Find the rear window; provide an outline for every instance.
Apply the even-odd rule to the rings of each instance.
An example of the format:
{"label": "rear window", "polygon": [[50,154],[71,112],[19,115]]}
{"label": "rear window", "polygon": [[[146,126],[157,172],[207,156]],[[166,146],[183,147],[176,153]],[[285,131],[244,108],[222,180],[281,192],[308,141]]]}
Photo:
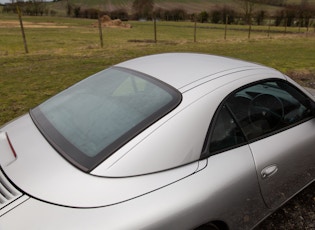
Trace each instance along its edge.
{"label": "rear window", "polygon": [[123,68],[110,68],[94,75],[80,82],[48,100],[31,111],[31,115],[38,128],[55,149],[73,164],[85,171],[90,171],[136,135],[176,107],[181,102],[181,94],[170,86],[146,75]]}

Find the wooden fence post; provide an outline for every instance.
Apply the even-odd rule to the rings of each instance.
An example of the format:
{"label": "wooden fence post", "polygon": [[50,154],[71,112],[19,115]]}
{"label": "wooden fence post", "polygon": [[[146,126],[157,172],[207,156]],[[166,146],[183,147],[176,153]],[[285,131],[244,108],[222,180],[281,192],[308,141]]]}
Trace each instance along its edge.
{"label": "wooden fence post", "polygon": [[157,43],[157,35],[156,20],[156,16],[154,13],[153,17],[154,23],[154,42]]}
{"label": "wooden fence post", "polygon": [[98,23],[99,31],[100,43],[102,49],[103,47],[103,39],[102,26],[101,17],[99,12],[98,19]]}
{"label": "wooden fence post", "polygon": [[25,53],[26,53],[30,52],[28,50],[27,42],[26,41],[26,37],[25,35],[23,23],[20,9],[18,5],[16,3],[16,7],[19,19],[21,29],[22,33],[23,42],[24,42]]}
{"label": "wooden fence post", "polygon": [[197,19],[195,13],[194,16],[194,42],[196,42],[196,33],[197,23]]}
{"label": "wooden fence post", "polygon": [[251,35],[251,30],[252,24],[250,19],[249,24],[248,35],[248,39],[250,39]]}
{"label": "wooden fence post", "polygon": [[225,27],[224,40],[226,40],[227,32],[227,31],[228,17],[230,16],[226,15],[226,17],[225,21],[226,19],[225,23]]}
{"label": "wooden fence post", "polygon": [[267,36],[269,39],[270,35],[271,24],[271,20],[270,18],[268,24],[268,29]]}

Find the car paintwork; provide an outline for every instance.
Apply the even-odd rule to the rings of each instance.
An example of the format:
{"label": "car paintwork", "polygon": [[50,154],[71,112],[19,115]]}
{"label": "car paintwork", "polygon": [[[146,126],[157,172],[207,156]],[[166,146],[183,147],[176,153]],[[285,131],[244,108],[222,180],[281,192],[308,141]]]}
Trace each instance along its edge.
{"label": "car paintwork", "polygon": [[[72,166],[69,167],[67,162],[58,154],[50,146],[33,124],[29,115],[25,115],[14,123],[9,125],[6,129],[10,136],[13,145],[17,153],[18,157],[2,167],[6,174],[10,175],[10,179],[22,190],[27,194],[30,194],[38,199],[49,202],[71,207],[97,207],[115,204],[138,196],[147,193],[174,182],[194,173],[197,169],[199,163],[193,163],[186,167],[177,168],[169,172],[163,172],[159,174],[153,174],[136,177],[131,177],[115,179],[114,178],[98,177],[85,173]],[[141,184],[141,189],[131,189],[133,184]],[[9,149],[5,153],[9,155],[13,155]],[[23,141],[26,136],[28,136],[27,142]],[[117,193],[117,191],[126,191],[123,193]],[[23,126],[23,129],[18,128]]]}
{"label": "car paintwork", "polygon": [[[138,175],[155,172],[159,170],[164,170],[192,162],[198,160],[203,146],[204,139],[213,115],[222,100],[230,93],[237,88],[254,81],[271,78],[278,78],[285,79],[283,75],[275,71],[259,67],[259,68],[252,70],[233,72],[220,77],[211,75],[209,79],[203,79],[203,83],[193,84],[192,90],[187,90],[188,86],[185,86],[186,90],[183,94],[183,101],[176,109],[148,129],[143,133],[146,138],[136,143],[135,142],[129,143],[132,147],[126,151],[118,151],[114,154],[102,164],[97,167],[92,173],[101,176],[119,177],[123,176]],[[188,123],[184,120],[190,120],[193,116],[194,122]],[[147,153],[146,149],[150,149],[150,154]],[[159,143],[154,141],[159,138]],[[220,88],[216,87],[220,84]],[[180,137],[177,133],[181,133]],[[171,140],[168,136],[172,136]],[[141,142],[141,145],[137,144]]]}
{"label": "car paintwork", "polygon": [[267,205],[272,208],[276,208],[299,191],[301,187],[312,182],[315,176],[315,169],[314,138],[315,123],[313,119],[297,126],[259,141],[250,144],[258,173],[262,171],[265,167],[272,165],[277,165],[278,170],[272,177],[263,179],[261,175],[258,176],[262,194]]}
{"label": "car paintwork", "polygon": [[[28,114],[0,128],[0,164],[4,175],[18,190],[18,195],[0,210],[0,229],[164,229],[192,229],[211,221],[222,221],[231,229],[251,229],[280,205],[314,180],[314,168],[315,154],[313,144],[315,140],[315,118],[284,131],[257,141],[206,158],[200,159],[208,129],[221,102],[231,93],[242,86],[264,79],[286,79],[311,98],[311,94],[284,75],[272,69],[255,64],[211,55],[173,53],[144,57],[122,63],[116,66],[133,69],[157,78],[177,88],[183,95],[182,103],[174,110],[162,118],[126,144],[89,174],[82,172],[70,164],[53,149],[33,124]],[[266,178],[262,178],[261,173],[265,168],[278,171]],[[13,157],[6,135],[7,134],[17,154],[17,158]]]}

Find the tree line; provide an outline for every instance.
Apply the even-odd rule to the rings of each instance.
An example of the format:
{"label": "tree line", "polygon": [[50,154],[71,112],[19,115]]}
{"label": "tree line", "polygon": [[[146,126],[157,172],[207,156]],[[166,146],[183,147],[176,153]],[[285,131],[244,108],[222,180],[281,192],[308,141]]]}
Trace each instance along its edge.
{"label": "tree line", "polygon": [[[315,26],[315,4],[311,4],[306,0],[301,0],[301,4],[286,4],[286,0],[233,0],[239,6],[236,8],[228,5],[218,6],[214,8],[194,13],[188,13],[184,8],[177,8],[169,9],[159,8],[154,6],[154,0],[134,0],[132,4],[132,13],[128,13],[127,9],[122,8],[109,11],[102,11],[96,8],[84,8],[79,5],[72,4],[70,0],[62,0],[66,2],[66,15],[72,17],[97,19],[98,17],[106,14],[113,19],[130,20],[151,20],[155,19],[167,21],[185,21],[189,20],[204,23],[208,22],[218,24],[254,24],[259,25],[268,24],[272,24],[276,26],[298,26],[302,27]],[[26,2],[16,2],[12,1],[12,4],[6,4],[3,8],[3,12],[16,12],[15,4],[18,4],[23,14],[40,16],[45,15],[55,15],[56,12],[48,9],[47,4],[41,0],[30,0]],[[268,11],[261,9],[260,4],[267,4],[277,6],[281,6],[281,9],[271,14]]]}
{"label": "tree line", "polygon": [[33,0],[25,1],[27,2],[16,0],[18,1],[11,1],[13,2],[9,4],[5,4],[2,9],[2,12],[7,13],[18,13],[17,11],[17,7],[18,5],[23,15],[35,16],[39,16],[48,15],[55,16],[57,12],[53,10],[51,10],[47,7],[47,3],[42,0]]}

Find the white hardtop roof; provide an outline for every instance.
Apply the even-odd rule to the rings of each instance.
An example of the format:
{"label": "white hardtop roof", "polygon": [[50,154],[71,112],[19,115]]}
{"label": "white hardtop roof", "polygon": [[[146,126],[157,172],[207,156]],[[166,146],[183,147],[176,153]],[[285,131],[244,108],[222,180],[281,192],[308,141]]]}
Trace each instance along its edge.
{"label": "white hardtop roof", "polygon": [[207,78],[207,80],[212,80],[212,78],[217,78],[220,73],[224,74],[234,72],[243,71],[247,69],[262,68],[268,68],[257,64],[252,63],[231,58],[205,54],[189,53],[167,53],[163,54],[157,54],[134,59],[121,63],[115,66],[136,70],[156,78],[172,86],[177,89],[187,86],[202,79]]}

